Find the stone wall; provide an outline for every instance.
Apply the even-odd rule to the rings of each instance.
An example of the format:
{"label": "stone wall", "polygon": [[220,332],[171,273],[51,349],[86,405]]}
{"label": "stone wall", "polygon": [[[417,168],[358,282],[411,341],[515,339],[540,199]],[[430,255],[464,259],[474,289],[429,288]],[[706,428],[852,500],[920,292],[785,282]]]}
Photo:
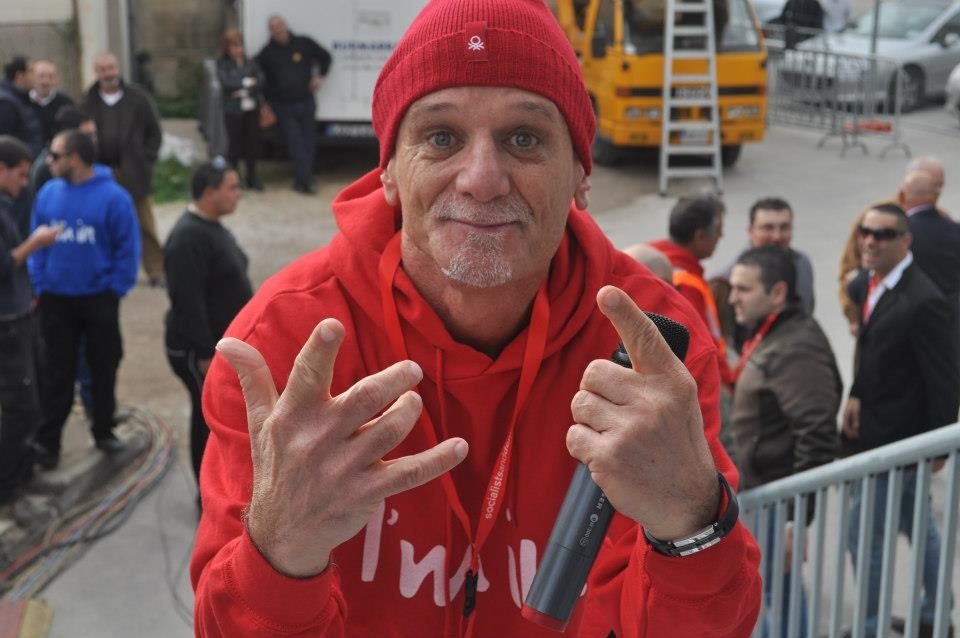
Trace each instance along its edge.
{"label": "stone wall", "polygon": [[220,37],[227,24],[230,5],[224,0],[132,0],[130,4],[132,35],[134,56],[145,53],[150,57],[146,67],[148,77],[138,76],[145,83],[152,83],[157,96],[165,98],[187,98],[197,95],[201,74],[200,65],[203,59],[216,54]]}

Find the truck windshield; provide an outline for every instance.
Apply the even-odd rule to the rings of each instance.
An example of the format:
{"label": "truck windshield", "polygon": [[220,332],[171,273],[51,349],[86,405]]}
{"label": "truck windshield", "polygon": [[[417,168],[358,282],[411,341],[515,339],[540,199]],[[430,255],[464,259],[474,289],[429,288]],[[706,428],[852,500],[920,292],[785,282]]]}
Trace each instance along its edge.
{"label": "truck windshield", "polygon": [[[628,54],[662,53],[664,46],[664,0],[624,0],[624,45]],[[716,30],[722,32],[717,48],[719,52],[736,52],[759,51],[760,44],[756,28],[746,0],[714,0],[714,20]],[[678,46],[685,47],[681,42],[684,38],[677,38]]]}

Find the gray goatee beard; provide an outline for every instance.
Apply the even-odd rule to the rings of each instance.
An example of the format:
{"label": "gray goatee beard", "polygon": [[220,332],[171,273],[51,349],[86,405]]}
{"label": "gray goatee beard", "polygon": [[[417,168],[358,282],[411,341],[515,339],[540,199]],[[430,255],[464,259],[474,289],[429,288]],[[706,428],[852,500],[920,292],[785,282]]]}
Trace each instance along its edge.
{"label": "gray goatee beard", "polygon": [[478,288],[490,288],[503,285],[511,281],[513,275],[511,266],[506,259],[502,239],[476,232],[471,232],[464,243],[459,246],[448,266],[441,268],[441,272],[450,279],[466,286]]}
{"label": "gray goatee beard", "polygon": [[[513,272],[504,244],[504,238],[495,234],[472,231],[467,234],[465,241],[458,246],[448,265],[439,269],[447,278],[469,287],[480,288],[491,288],[507,284],[513,279]],[[440,196],[431,209],[431,213],[437,220],[460,220],[486,224],[496,224],[516,222],[526,225],[533,219],[532,211],[528,204],[518,195],[512,194],[495,201],[481,204],[453,195]]]}

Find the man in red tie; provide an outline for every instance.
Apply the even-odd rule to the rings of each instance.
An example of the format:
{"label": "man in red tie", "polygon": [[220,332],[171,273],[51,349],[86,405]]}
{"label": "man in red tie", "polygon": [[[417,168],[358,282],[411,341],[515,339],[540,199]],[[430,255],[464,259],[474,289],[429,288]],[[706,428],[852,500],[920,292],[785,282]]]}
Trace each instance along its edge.
{"label": "man in red tie", "polygon": [[[847,290],[860,310],[860,327],[858,333],[853,383],[843,415],[842,436],[845,452],[854,453],[879,447],[957,421],[960,375],[956,353],[957,335],[948,301],[928,276],[915,264],[910,249],[912,237],[904,210],[893,204],[878,204],[866,213],[858,229],[862,269]],[[878,604],[888,476],[878,478],[873,521],[873,542],[868,552],[869,574],[866,635],[873,635],[878,626]],[[924,596],[921,609],[920,637],[932,635],[940,537],[930,509],[924,556]],[[912,538],[912,515],[915,497],[930,498],[927,494],[916,495],[916,471],[906,470],[900,509],[897,515],[900,530]],[[849,547],[855,562],[859,542],[857,526],[852,526]],[[859,520],[860,494],[855,490],[852,520]]]}

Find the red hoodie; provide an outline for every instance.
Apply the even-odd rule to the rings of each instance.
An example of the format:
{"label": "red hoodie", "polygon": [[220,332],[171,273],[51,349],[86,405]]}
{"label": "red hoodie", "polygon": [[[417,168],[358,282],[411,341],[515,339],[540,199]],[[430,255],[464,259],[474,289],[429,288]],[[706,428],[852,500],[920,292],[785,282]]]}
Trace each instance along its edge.
{"label": "red hoodie", "polygon": [[[211,433],[202,469],[203,511],[190,573],[196,593],[195,622],[197,636],[339,636],[362,637],[461,635],[464,577],[469,561],[468,540],[451,509],[439,480],[389,498],[360,534],[333,551],[330,569],[310,579],[291,579],[273,570],[251,542],[240,517],[251,496],[252,470],[244,404],[235,372],[218,354],[205,381],[204,406]],[[521,606],[575,466],[564,443],[571,422],[570,401],[590,360],[609,357],[619,341],[616,331],[595,305],[595,294],[605,283],[622,287],[645,309],[667,315],[691,328],[692,340],[685,363],[697,381],[707,437],[718,468],[736,485],[736,471],[718,442],[718,380],[714,344],[688,305],[672,289],[613,247],[588,215],[572,209],[563,240],[553,260],[546,288],[550,312],[546,345],[541,365],[517,425],[504,505],[480,554],[481,568],[475,612],[474,636],[556,636],[520,617]],[[386,205],[376,169],[344,190],[332,205],[341,231],[328,246],[306,255],[267,281],[226,333],[249,342],[265,356],[279,390],[284,387],[295,357],[318,321],[335,316],[347,329],[336,363],[333,395],[394,362],[378,280],[380,256],[400,225],[399,210]],[[663,638],[748,637],[758,613],[760,590],[757,545],[740,523],[719,545],[684,559],[670,558],[651,551],[635,521],[616,515],[566,635]],[[392,280],[392,290],[408,355],[425,371],[419,390],[440,439],[459,435],[470,443],[470,453],[451,475],[475,528],[483,495],[510,422],[528,330],[522,331],[495,360],[455,341],[400,268]],[[422,419],[393,455],[413,454],[431,446]]]}

